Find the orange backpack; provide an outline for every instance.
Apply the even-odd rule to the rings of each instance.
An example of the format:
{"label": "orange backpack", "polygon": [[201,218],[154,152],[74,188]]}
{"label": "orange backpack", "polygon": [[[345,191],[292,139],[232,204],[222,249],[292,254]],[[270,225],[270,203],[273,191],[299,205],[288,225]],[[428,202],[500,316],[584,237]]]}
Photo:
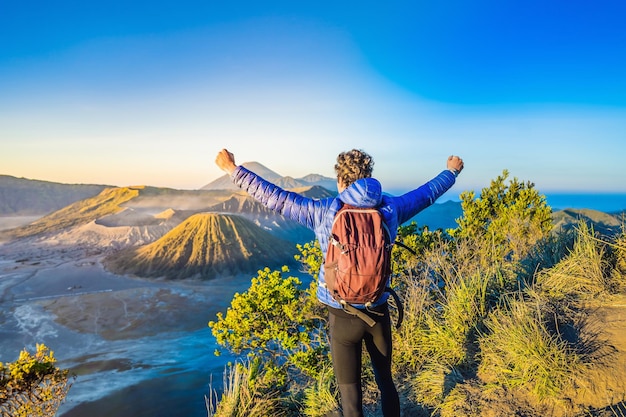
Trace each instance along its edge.
{"label": "orange backpack", "polygon": [[325,279],[327,287],[333,297],[343,305],[350,304],[358,304],[368,306],[377,301],[386,290],[391,271],[391,255],[392,245],[389,232],[383,221],[381,213],[375,208],[359,208],[344,204],[337,213],[333,222],[325,264]]}

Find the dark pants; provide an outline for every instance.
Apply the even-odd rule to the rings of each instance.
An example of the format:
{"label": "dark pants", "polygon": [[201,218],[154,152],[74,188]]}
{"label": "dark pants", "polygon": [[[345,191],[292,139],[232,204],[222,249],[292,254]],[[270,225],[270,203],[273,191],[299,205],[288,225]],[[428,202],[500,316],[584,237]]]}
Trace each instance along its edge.
{"label": "dark pants", "polygon": [[382,317],[372,314],[371,315],[377,322],[372,328],[362,320],[339,309],[329,308],[330,338],[332,361],[340,393],[343,412],[344,417],[363,417],[362,402],[361,372],[362,360],[362,345],[364,341],[372,362],[375,379],[381,394],[382,411],[385,417],[400,417],[399,397],[392,378],[391,367],[392,346],[391,331],[391,322],[387,304],[376,309],[382,313]]}

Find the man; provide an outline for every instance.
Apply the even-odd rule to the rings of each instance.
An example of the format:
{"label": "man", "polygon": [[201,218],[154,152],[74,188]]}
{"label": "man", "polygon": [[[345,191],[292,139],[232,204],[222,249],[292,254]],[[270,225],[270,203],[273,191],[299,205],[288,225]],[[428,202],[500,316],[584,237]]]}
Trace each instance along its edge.
{"label": "man", "polygon": [[[459,156],[448,156],[446,169],[433,179],[418,188],[399,196],[383,195],[380,182],[371,177],[374,163],[370,155],[357,149],[339,154],[335,167],[339,195],[333,198],[317,199],[308,198],[294,192],[286,191],[241,166],[236,165],[234,155],[224,148],[217,155],[216,164],[231,177],[234,183],[268,208],[313,230],[319,242],[324,258],[328,250],[330,232],[335,215],[343,204],[361,207],[376,207],[382,213],[384,222],[389,229],[391,242],[395,241],[398,226],[410,219],[422,210],[431,205],[452,186],[465,165]],[[343,417],[363,417],[361,378],[362,344],[366,346],[372,362],[375,378],[381,394],[382,409],[384,417],[400,417],[399,397],[392,378],[391,367],[392,348],[391,323],[387,302],[387,294],[363,311],[376,321],[373,326],[344,310],[339,302],[334,299],[327,288],[322,267],[319,271],[317,297],[329,310],[330,339],[332,361],[340,393]]]}

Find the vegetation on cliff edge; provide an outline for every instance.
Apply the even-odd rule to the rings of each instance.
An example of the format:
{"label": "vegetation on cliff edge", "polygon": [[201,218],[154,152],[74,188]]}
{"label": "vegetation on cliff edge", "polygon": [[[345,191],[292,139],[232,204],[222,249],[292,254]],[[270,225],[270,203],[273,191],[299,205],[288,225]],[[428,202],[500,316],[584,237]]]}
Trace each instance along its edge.
{"label": "vegetation on cliff edge", "polygon": [[[461,194],[463,212],[456,229],[431,231],[413,224],[401,228],[399,236],[420,255],[414,258],[401,248],[394,249],[394,284],[404,298],[405,320],[399,331],[394,332],[394,374],[403,402],[404,416],[588,415],[594,407],[622,404],[626,392],[618,392],[607,380],[593,376],[610,369],[616,351],[607,343],[601,330],[587,321],[592,306],[626,291],[626,238],[624,232],[609,239],[594,232],[593,228],[581,221],[574,230],[555,229],[550,221],[551,209],[533,184],[508,179],[506,170],[476,197],[471,193]],[[242,360],[226,370],[225,388],[220,397],[212,393],[207,400],[209,416],[322,416],[339,408],[338,396],[328,355],[328,342],[325,338],[326,315],[315,299],[316,272],[322,260],[317,244],[300,245],[298,258],[314,278],[308,287],[288,275],[288,270],[262,270],[246,293],[236,295],[227,311],[209,324],[221,346],[241,355]],[[378,416],[378,392],[368,364],[364,364],[364,400],[367,416]]]}

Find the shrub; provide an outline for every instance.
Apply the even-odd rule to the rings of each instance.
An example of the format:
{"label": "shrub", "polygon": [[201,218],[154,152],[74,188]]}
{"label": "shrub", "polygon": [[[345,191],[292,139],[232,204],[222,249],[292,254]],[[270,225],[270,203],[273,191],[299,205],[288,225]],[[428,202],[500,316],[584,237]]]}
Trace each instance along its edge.
{"label": "shrub", "polygon": [[301,281],[295,277],[283,277],[283,273],[290,271],[286,266],[280,271],[270,271],[269,267],[257,272],[258,276],[252,279],[249,289],[242,293],[236,293],[226,314],[218,313],[216,321],[208,322],[218,343],[235,353],[244,353],[263,358],[274,366],[292,366],[308,376],[315,377],[328,359],[328,347],[325,330],[325,320],[319,312],[320,307],[312,295],[313,289],[303,289]]}
{"label": "shrub", "polygon": [[502,175],[493,180],[489,187],[483,189],[479,197],[475,198],[474,192],[465,192],[461,194],[463,216],[457,220],[458,228],[452,231],[453,236],[460,239],[471,239],[478,248],[475,259],[484,270],[495,263],[501,265],[506,279],[513,279],[518,267],[517,262],[524,258],[535,244],[546,236],[552,229],[551,208],[547,205],[545,197],[536,190],[531,182],[520,182],[515,178],[505,185],[509,173],[505,169]]}
{"label": "shrub", "polygon": [[55,415],[58,408],[65,398],[71,386],[67,370],[61,370],[55,366],[56,360],[52,352],[44,344],[37,344],[34,356],[25,349],[21,351],[19,357],[15,362],[6,364],[0,363],[0,414],[4,416],[21,417],[50,416]]}

